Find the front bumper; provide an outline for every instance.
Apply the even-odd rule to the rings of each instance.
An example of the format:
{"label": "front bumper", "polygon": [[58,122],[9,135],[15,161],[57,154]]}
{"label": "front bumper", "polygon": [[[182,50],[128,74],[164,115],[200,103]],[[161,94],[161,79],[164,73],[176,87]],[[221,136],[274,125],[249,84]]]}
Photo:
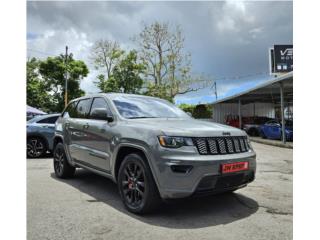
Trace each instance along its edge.
{"label": "front bumper", "polygon": [[[248,152],[232,154],[218,155],[199,155],[196,149],[191,149],[189,146],[184,149],[162,149],[158,153],[158,157],[156,161],[155,172],[154,172],[161,197],[165,199],[188,197],[192,195],[217,193],[232,190],[243,187],[254,180],[256,168],[256,156],[255,152],[251,150]],[[247,160],[249,163],[249,169],[244,171],[232,173],[224,174],[221,173],[221,165],[227,163],[242,162]]]}

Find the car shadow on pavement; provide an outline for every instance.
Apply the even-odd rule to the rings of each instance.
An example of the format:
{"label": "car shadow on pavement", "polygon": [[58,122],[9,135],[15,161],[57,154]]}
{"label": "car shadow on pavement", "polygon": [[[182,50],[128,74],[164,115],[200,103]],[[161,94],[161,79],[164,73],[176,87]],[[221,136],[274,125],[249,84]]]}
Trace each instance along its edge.
{"label": "car shadow on pavement", "polygon": [[86,201],[92,203],[101,202],[107,204],[121,212],[142,222],[154,225],[168,228],[185,229],[200,228],[224,224],[230,223],[247,217],[256,212],[259,207],[258,203],[254,200],[238,193],[233,193],[197,198],[191,198],[183,199],[161,205],[158,210],[151,214],[141,216],[133,214],[127,211],[123,205],[116,185],[113,181],[83,169],[77,169],[75,176],[71,179],[59,179],[55,177],[54,173],[51,173],[51,177],[56,180],[69,184],[85,194],[89,195]]}

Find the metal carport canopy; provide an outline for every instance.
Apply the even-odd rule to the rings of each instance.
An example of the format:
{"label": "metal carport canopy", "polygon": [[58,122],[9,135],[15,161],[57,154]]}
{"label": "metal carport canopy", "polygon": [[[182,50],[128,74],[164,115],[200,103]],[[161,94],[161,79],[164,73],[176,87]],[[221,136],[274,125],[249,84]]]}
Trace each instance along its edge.
{"label": "metal carport canopy", "polygon": [[282,135],[282,140],[284,143],[286,142],[284,113],[284,106],[285,102],[288,105],[293,103],[293,72],[289,72],[257,86],[253,88],[244,91],[237,94],[217,101],[212,104],[214,105],[220,103],[239,103],[238,111],[239,119],[239,125],[241,129],[242,124],[241,115],[241,105],[260,102],[261,103],[272,103],[276,105],[280,104],[281,108]]}
{"label": "metal carport canopy", "polygon": [[281,83],[283,83],[284,91],[284,101],[287,103],[292,103],[293,95],[293,72],[289,72],[289,73],[282,75],[257,86],[253,88],[246,90],[235,95],[224,98],[214,102],[211,104],[226,103],[238,103],[239,99],[241,99],[241,104],[245,104],[257,102],[271,103],[280,104],[281,101],[280,96],[280,92],[279,88]]}

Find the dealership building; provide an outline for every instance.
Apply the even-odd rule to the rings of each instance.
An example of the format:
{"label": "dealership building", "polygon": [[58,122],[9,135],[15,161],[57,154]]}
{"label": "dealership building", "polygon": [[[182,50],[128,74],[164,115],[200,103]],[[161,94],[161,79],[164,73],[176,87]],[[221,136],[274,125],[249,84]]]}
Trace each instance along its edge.
{"label": "dealership building", "polygon": [[[270,49],[270,74],[274,76],[271,80],[265,82],[254,87],[243,91],[236,94],[219,100],[213,103],[213,121],[226,124],[229,118],[234,118],[238,119],[238,125],[241,129],[243,125],[242,119],[246,117],[265,117],[279,119],[282,124],[282,136],[286,136],[285,135],[285,120],[292,119],[293,115],[293,67],[292,63],[293,57],[292,45],[275,45],[274,48]],[[281,141],[286,142],[286,138],[284,137]]]}

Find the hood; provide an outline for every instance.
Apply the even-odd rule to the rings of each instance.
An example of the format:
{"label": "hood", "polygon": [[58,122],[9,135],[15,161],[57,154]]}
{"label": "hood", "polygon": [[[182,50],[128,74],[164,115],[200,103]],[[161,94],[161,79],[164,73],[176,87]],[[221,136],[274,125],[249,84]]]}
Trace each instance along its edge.
{"label": "hood", "polygon": [[188,119],[162,119],[156,118],[152,119],[148,119],[136,119],[130,120],[130,123],[135,124],[135,125],[140,124],[147,128],[151,128],[155,130],[159,130],[163,135],[174,136],[206,137],[219,136],[243,136],[247,134],[239,129],[225,125],[211,122],[193,119],[192,118]]}

